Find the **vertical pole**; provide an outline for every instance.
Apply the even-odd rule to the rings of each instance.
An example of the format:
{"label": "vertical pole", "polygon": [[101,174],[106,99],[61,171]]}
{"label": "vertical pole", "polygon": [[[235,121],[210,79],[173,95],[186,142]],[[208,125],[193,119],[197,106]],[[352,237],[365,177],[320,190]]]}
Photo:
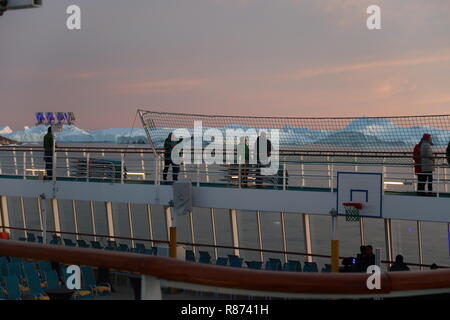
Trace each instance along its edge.
{"label": "vertical pole", "polygon": [[304,156],[301,156],[301,173],[302,179],[301,186],[304,187],[305,185],[305,180],[304,173],[305,175],[304,165],[303,160],[304,162]]}
{"label": "vertical pole", "polygon": [[286,190],[287,185],[286,182],[286,163],[283,163],[283,190]]}
{"label": "vertical pole", "polygon": [[27,237],[27,233],[26,231],[27,227],[25,213],[25,209],[23,197],[20,197],[20,207],[22,216],[23,224],[24,233],[25,237]]}
{"label": "vertical pole", "polygon": [[23,179],[26,180],[26,156],[27,152],[25,150],[23,153]]}
{"label": "vertical pole", "polygon": [[200,185],[200,166],[199,164],[195,165],[197,166],[197,187],[201,186]]}
{"label": "vertical pole", "polygon": [[242,179],[241,174],[241,165],[239,162],[238,167],[238,188],[241,188],[241,183]]}
{"label": "vertical pole", "polygon": [[378,265],[376,266],[381,267],[381,250],[380,248],[376,248],[375,251],[375,265]]}
{"label": "vertical pole", "polygon": [[32,171],[32,175],[34,176],[35,174],[35,170],[34,172],[35,167],[34,162],[34,157],[32,149],[30,151],[30,163]]}
{"label": "vertical pole", "polygon": [[89,182],[90,170],[90,154],[88,153],[86,157],[86,178],[87,180],[85,181]]}
{"label": "vertical pole", "polygon": [[124,182],[124,155],[125,154],[121,153],[121,174],[120,183],[123,184]]}
{"label": "vertical pole", "polygon": [[[191,211],[190,210],[188,214],[190,227],[191,237],[192,243],[195,244],[196,242],[195,234],[195,230],[193,216],[193,212]],[[196,254],[196,249],[198,248],[195,245],[193,246],[194,254]]]}
{"label": "vertical pole", "polygon": [[141,151],[140,155],[141,157],[141,169],[144,174],[144,178],[142,179],[146,180],[145,162],[145,156],[142,150]]}
{"label": "vertical pole", "polygon": [[264,252],[262,251],[264,246],[263,247],[263,242],[261,226],[261,222],[260,211],[256,211],[257,228],[258,236],[259,247],[260,251],[259,250],[260,257],[260,261],[263,262],[264,260]]}
{"label": "vertical pole", "polygon": [[14,146],[13,151],[13,155],[14,171],[16,176],[18,176],[18,171],[17,156],[16,149]]}
{"label": "vertical pole", "polygon": [[284,258],[284,262],[287,262],[288,260],[288,255],[286,254],[287,248],[287,241],[285,223],[285,219],[284,212],[280,212],[280,220],[282,236],[283,244]]}
{"label": "vertical pole", "polygon": [[[303,218],[304,237],[305,249],[307,254],[312,254],[312,242],[311,235],[310,220],[310,216],[307,214],[302,214]],[[307,261],[309,262],[313,262],[313,257],[309,255],[307,257]]]}
{"label": "vertical pole", "polygon": [[93,201],[89,201],[89,205],[91,216],[91,220],[92,228],[94,236],[94,241],[96,241],[98,240],[96,234],[97,234],[96,229],[95,209],[94,203]]}
{"label": "vertical pole", "polygon": [[45,194],[42,194],[40,197],[41,202],[42,220],[43,227],[42,228],[43,232],[42,230],[43,243],[44,245],[47,244],[47,213],[46,198]]}
{"label": "vertical pole", "polygon": [[70,177],[71,175],[70,168],[70,164],[69,155],[67,149],[65,150],[66,164],[66,171],[67,177]]}
{"label": "vertical pole", "polygon": [[215,260],[217,260],[218,256],[217,241],[216,226],[215,213],[213,208],[210,208],[211,222],[212,232],[213,238],[214,250]]}
{"label": "vertical pole", "polygon": [[51,203],[52,205],[53,216],[55,228],[55,233],[59,236],[61,236],[60,231],[61,233],[61,226],[59,213],[58,200],[53,198]]}
{"label": "vertical pole", "polygon": [[385,231],[385,238],[386,246],[387,260],[389,261],[393,261],[393,245],[392,230],[392,226],[391,219],[384,219]]}
{"label": "vertical pole", "polygon": [[[419,262],[422,266],[424,262],[423,255],[423,246],[422,227],[422,223],[421,221],[417,221],[417,225],[418,243]],[[421,265],[420,270],[423,270],[423,268]]]}
{"label": "vertical pole", "polygon": [[332,214],[332,230],[331,251],[331,266],[332,272],[336,272],[335,273],[339,272],[339,241],[337,238],[337,214]]}
{"label": "vertical pole", "polygon": [[147,215],[148,219],[149,229],[150,242],[151,246],[154,246],[153,237],[154,233],[153,228],[152,214],[151,210],[151,206],[149,203],[147,206]]}
{"label": "vertical pole", "polygon": [[10,222],[8,209],[7,198],[6,196],[0,196],[0,203],[2,216],[3,228],[3,232],[7,232],[11,230],[9,228],[10,226]]}
{"label": "vertical pole", "polygon": [[81,237],[77,234],[79,233],[78,220],[76,206],[76,204],[75,200],[72,200],[72,210],[74,222],[74,226],[76,235],[76,239],[79,240],[80,238]]}
{"label": "vertical pole", "polygon": [[440,169],[439,165],[436,166],[437,172],[437,198],[439,198],[440,194]]}
{"label": "vertical pole", "polygon": [[364,222],[366,220],[362,217],[361,217],[359,222],[360,234],[360,240],[361,246],[364,246],[366,241],[365,240],[365,231]]}
{"label": "vertical pole", "polygon": [[106,202],[106,210],[107,218],[108,230],[108,234],[110,238],[110,240],[114,240],[115,232],[113,217],[112,203],[110,202]]}
{"label": "vertical pole", "polygon": [[130,203],[128,203],[128,217],[130,229],[130,238],[134,239],[132,240],[131,241],[131,247],[134,248],[135,246],[134,234],[134,230],[132,214],[132,207]]}
{"label": "vertical pole", "polygon": [[171,209],[170,207],[166,207],[164,208],[165,212],[166,229],[166,233],[167,239],[170,239],[170,226],[171,228],[173,226],[172,222],[172,218]]}
{"label": "vertical pole", "polygon": [[56,181],[56,174],[57,174],[56,170],[57,166],[56,161],[57,161],[56,146],[56,134],[55,136],[53,146],[53,153],[52,170],[52,180],[55,181]]}
{"label": "vertical pole", "polygon": [[[230,216],[230,220],[232,235],[232,243],[233,247],[238,248],[239,246],[239,238],[238,227],[237,214],[237,210],[235,209],[230,209],[229,212]],[[238,256],[240,255],[240,250],[238,249],[234,249],[234,254]]]}
{"label": "vertical pole", "polygon": [[170,250],[170,257],[173,258],[177,258],[177,234],[176,227],[170,227],[170,246],[169,244]]}

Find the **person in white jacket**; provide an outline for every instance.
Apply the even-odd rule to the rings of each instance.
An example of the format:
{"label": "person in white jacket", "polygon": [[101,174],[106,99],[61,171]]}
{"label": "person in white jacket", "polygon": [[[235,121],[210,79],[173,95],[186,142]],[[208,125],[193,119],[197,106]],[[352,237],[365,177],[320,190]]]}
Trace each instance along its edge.
{"label": "person in white jacket", "polygon": [[[432,195],[433,188],[432,184],[433,180],[433,173],[435,169],[435,163],[434,156],[432,148],[433,144],[431,134],[425,133],[422,138],[420,151],[421,163],[421,172],[418,176],[418,192],[424,195]],[[425,194],[425,186],[428,182],[428,194]]]}

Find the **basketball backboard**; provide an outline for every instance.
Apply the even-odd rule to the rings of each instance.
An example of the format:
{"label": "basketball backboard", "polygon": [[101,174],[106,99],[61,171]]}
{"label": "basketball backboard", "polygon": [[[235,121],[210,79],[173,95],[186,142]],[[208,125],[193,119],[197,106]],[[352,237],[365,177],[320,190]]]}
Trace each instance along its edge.
{"label": "basketball backboard", "polygon": [[343,203],[350,202],[363,203],[363,208],[360,212],[360,217],[373,217],[380,218],[382,217],[383,179],[383,173],[350,172],[337,172],[337,200],[336,207],[339,215],[345,215],[345,209]]}

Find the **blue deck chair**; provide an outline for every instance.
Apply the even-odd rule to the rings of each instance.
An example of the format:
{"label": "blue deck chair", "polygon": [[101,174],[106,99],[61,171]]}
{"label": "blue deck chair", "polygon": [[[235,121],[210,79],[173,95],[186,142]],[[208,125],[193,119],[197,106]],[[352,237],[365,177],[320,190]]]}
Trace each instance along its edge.
{"label": "blue deck chair", "polygon": [[129,251],[129,248],[127,244],[119,244],[119,245],[116,249],[118,250],[116,251],[127,252]]}
{"label": "blue deck chair", "polygon": [[32,233],[27,233],[27,241],[30,242],[35,242],[36,240],[36,238],[34,234]]}
{"label": "blue deck chair", "polygon": [[77,240],[78,247],[83,248],[87,248],[91,247],[85,242],[87,241],[81,239]]}
{"label": "blue deck chair", "polygon": [[132,252],[140,253],[144,253],[144,252],[146,249],[145,245],[142,243],[136,243],[135,246],[135,248],[131,249],[134,251]]}
{"label": "blue deck chair", "polygon": [[84,288],[91,290],[94,294],[102,296],[109,295],[111,294],[111,285],[108,283],[97,284],[95,277],[94,272],[92,268],[87,266],[83,266],[82,268],[81,266],[82,279],[83,285],[84,283]]}
{"label": "blue deck chair", "polygon": [[21,300],[22,298],[19,279],[16,275],[12,275],[5,277],[7,294],[8,300]]}
{"label": "blue deck chair", "polygon": [[299,261],[289,260],[284,264],[283,269],[283,271],[292,272],[301,272],[301,264]]}
{"label": "blue deck chair", "polygon": [[323,268],[321,270],[322,273],[330,273],[331,271],[331,264],[324,264]]}
{"label": "blue deck chair", "polygon": [[281,261],[280,261],[277,259],[269,259],[269,261],[267,261],[265,266],[265,270],[274,271],[280,271],[281,269]]}
{"label": "blue deck chair", "polygon": [[243,259],[238,257],[233,257],[229,259],[230,265],[232,267],[241,268],[243,263]]}
{"label": "blue deck chair", "polygon": [[318,272],[318,268],[317,263],[313,262],[305,262],[304,265],[303,271],[306,272]]}
{"label": "blue deck chair", "polygon": [[66,287],[60,283],[57,273],[53,270],[45,270],[44,272],[46,281],[47,283],[47,288],[50,289],[51,289],[61,288]]}
{"label": "blue deck chair", "polygon": [[199,262],[205,264],[210,264],[211,262],[211,257],[209,253],[210,252],[204,251],[199,251]]}
{"label": "blue deck chair", "polygon": [[63,241],[64,241],[64,245],[66,246],[75,247],[76,245],[77,244],[70,239],[64,238]]}
{"label": "blue deck chair", "polygon": [[45,288],[42,287],[42,283],[33,264],[29,263],[28,263],[26,268],[24,264],[26,278],[29,291],[28,293],[34,298],[32,299],[43,300],[49,300],[49,298],[45,293]]}
{"label": "blue deck chair", "polygon": [[64,238],[63,241],[64,241],[64,245],[70,247],[76,247],[77,245],[76,243],[71,240],[73,239],[68,239]]}
{"label": "blue deck chair", "polygon": [[191,250],[186,250],[185,254],[187,255],[185,257],[186,261],[196,262],[195,255],[195,253]]}
{"label": "blue deck chair", "polygon": [[26,241],[28,240],[24,237],[20,237],[19,236],[18,241]]}
{"label": "blue deck chair", "polygon": [[218,257],[216,261],[216,265],[223,266],[227,266],[228,264],[228,258],[224,257]]}
{"label": "blue deck chair", "polygon": [[61,245],[62,243],[62,241],[60,237],[53,237],[49,243],[49,244],[54,245]]}
{"label": "blue deck chair", "polygon": [[19,257],[9,257],[10,262],[19,263],[19,264],[23,262],[23,258]]}
{"label": "blue deck chair", "polygon": [[262,269],[262,265],[263,263],[259,261],[246,261],[246,263],[249,269],[260,270]]}
{"label": "blue deck chair", "polygon": [[92,248],[97,249],[103,249],[103,247],[99,241],[91,241]]}
{"label": "blue deck chair", "polygon": [[22,269],[22,263],[16,262],[11,262],[7,264],[8,270],[8,275],[15,275],[21,279],[23,274]]}
{"label": "blue deck chair", "polygon": [[37,239],[38,243],[43,243],[43,237],[41,236],[37,236]]}
{"label": "blue deck chair", "polygon": [[118,247],[118,245],[116,241],[114,240],[107,240],[107,247],[114,248],[112,249],[117,249]]}

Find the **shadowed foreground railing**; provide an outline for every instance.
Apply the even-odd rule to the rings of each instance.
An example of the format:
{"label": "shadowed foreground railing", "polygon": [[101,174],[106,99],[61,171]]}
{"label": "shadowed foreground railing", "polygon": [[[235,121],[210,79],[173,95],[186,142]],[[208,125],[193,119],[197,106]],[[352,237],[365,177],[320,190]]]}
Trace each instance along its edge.
{"label": "shadowed foreground railing", "polygon": [[137,254],[64,247],[26,243],[9,240],[0,240],[0,256],[9,256],[40,260],[55,261],[68,264],[85,265],[138,273],[142,275],[142,299],[161,299],[161,285],[198,291],[213,292],[252,296],[298,298],[366,298],[412,296],[443,293],[450,293],[450,270],[440,270],[413,272],[393,272],[381,274],[381,289],[369,290],[366,283],[370,275],[362,273],[352,274],[345,273],[337,274],[315,274],[263,271],[200,264],[175,259]]}

